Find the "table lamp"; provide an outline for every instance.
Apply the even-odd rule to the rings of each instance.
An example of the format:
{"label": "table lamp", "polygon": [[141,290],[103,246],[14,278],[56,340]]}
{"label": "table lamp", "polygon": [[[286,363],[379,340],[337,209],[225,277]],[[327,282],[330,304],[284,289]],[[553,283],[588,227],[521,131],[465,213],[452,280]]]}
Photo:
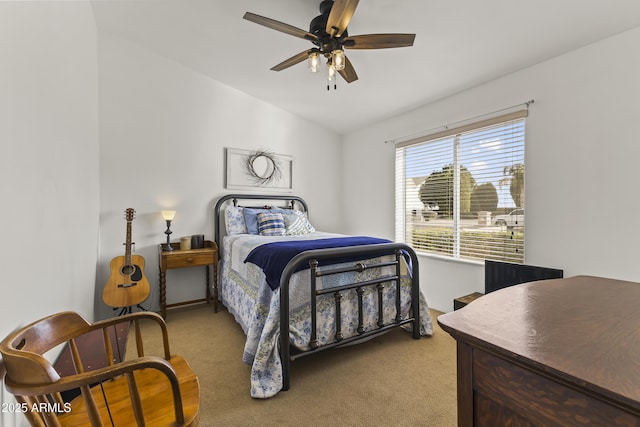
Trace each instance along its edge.
{"label": "table lamp", "polygon": [[173,232],[170,230],[171,222],[175,216],[176,211],[174,210],[162,210],[161,213],[163,218],[166,222],[167,228],[164,232],[165,233],[167,237],[165,238],[167,239],[166,246],[162,249],[166,251],[171,251],[174,249],[171,247],[170,240],[170,234]]}

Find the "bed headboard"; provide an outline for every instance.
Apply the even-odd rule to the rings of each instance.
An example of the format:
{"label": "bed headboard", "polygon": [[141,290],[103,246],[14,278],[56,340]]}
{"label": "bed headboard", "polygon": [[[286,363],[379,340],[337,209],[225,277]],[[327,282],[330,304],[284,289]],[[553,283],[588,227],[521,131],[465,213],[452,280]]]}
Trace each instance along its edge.
{"label": "bed headboard", "polygon": [[296,209],[306,213],[308,217],[308,206],[305,200],[298,196],[290,195],[275,195],[253,194],[229,194],[220,197],[215,205],[214,212],[215,241],[219,249],[219,255],[221,251],[222,236],[225,231],[224,222],[224,210],[229,204],[240,207],[259,208],[279,207],[287,209]]}

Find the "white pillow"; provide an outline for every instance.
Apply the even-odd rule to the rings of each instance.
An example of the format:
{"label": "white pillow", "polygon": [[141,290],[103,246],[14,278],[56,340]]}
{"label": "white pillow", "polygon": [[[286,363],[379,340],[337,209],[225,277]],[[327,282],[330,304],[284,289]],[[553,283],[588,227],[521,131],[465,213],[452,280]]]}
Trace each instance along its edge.
{"label": "white pillow", "polygon": [[246,234],[247,230],[243,213],[243,207],[228,206],[225,210],[225,221],[226,231],[227,235]]}
{"label": "white pillow", "polygon": [[304,212],[298,211],[293,211],[295,212],[283,214],[286,230],[285,235],[301,235],[310,233],[315,231],[315,229],[309,222]]}

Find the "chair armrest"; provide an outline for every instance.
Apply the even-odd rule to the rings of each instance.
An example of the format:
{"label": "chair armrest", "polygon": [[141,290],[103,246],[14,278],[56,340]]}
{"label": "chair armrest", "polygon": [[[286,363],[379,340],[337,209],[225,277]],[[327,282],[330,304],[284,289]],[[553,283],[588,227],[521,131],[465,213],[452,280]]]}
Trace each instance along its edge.
{"label": "chair armrest", "polygon": [[141,369],[150,368],[159,370],[172,382],[178,383],[175,371],[169,362],[160,357],[152,356],[143,357],[125,361],[109,366],[82,373],[66,376],[54,383],[39,385],[19,385],[13,384],[10,378],[5,378],[5,383],[8,391],[14,394],[27,396],[32,395],[55,393],[90,385],[103,381],[111,379],[122,374],[131,373]]}

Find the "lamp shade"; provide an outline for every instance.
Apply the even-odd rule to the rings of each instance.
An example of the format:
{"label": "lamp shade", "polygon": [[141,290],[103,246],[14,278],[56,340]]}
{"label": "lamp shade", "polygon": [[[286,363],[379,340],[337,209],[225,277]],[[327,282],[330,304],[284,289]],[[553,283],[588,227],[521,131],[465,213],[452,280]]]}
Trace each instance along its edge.
{"label": "lamp shade", "polygon": [[174,210],[162,210],[161,212],[162,216],[165,221],[170,221],[174,219],[176,211]]}

